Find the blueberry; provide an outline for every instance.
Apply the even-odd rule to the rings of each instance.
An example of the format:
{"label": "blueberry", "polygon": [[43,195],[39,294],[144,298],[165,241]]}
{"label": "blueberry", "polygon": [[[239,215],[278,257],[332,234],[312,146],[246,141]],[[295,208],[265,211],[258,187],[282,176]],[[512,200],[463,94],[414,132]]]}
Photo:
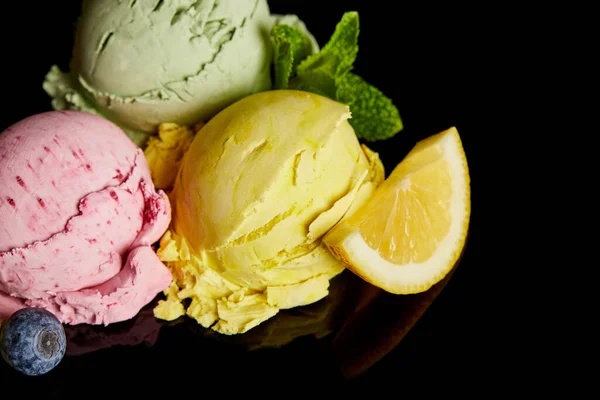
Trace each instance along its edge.
{"label": "blueberry", "polygon": [[12,367],[23,374],[33,376],[45,374],[54,368],[63,358],[66,348],[66,340],[64,328],[59,320],[49,311],[38,308],[25,308],[15,312],[3,323],[0,332],[0,352],[5,361]]}

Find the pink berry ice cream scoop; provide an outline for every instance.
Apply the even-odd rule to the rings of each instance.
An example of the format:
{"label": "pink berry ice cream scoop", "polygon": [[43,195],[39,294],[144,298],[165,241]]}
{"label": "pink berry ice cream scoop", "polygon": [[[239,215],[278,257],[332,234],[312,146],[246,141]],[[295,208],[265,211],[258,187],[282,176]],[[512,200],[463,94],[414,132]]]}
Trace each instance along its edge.
{"label": "pink berry ice cream scoop", "polygon": [[158,240],[168,227],[171,215],[170,205],[164,192],[155,190],[142,150],[136,147],[119,127],[105,119],[89,113],[75,111],[52,111],[31,116],[7,128],[0,136],[0,320],[22,307],[42,307],[52,312],[65,324],[107,324],[130,319],[171,283],[171,273],[157,257],[151,245]]}

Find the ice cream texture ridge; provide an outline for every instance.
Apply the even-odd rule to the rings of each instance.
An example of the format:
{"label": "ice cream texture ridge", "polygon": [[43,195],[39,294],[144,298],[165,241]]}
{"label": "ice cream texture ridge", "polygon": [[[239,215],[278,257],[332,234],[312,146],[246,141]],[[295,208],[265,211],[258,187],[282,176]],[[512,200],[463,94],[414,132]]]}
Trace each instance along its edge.
{"label": "ice cream texture ridge", "polygon": [[[331,254],[321,240],[324,234],[364,203],[384,179],[384,168],[377,154],[360,144],[348,121],[350,114],[348,106],[316,94],[293,90],[272,90],[248,96],[227,107],[204,125],[195,136],[183,158],[169,195],[173,209],[173,219],[170,228],[161,239],[157,255],[171,270],[175,279],[154,311],[158,318],[172,320],[187,314],[203,326],[224,334],[243,333],[285,309],[313,303],[328,295],[329,280],[344,270],[345,265]],[[156,151],[149,145],[146,154]]]}
{"label": "ice cream texture ridge", "polygon": [[164,192],[155,190],[143,152],[130,141],[121,129],[104,118],[80,111],[52,111],[31,116],[7,128],[0,136],[0,217],[2,221],[0,240],[0,319],[7,317],[22,307],[40,307],[51,311],[65,324],[107,324],[130,319],[170,284],[172,277],[151,246],[163,235],[170,222],[170,205]]}
{"label": "ice cream texture ridge", "polygon": [[83,4],[76,31],[70,70],[64,73],[56,66],[52,66],[43,84],[44,90],[51,96],[54,109],[75,109],[100,114],[121,126],[135,143],[143,145],[150,134],[155,134],[158,123],[169,122],[188,125],[208,119],[225,107],[248,94],[271,89],[271,63],[273,56],[273,44],[269,34],[273,25],[285,23],[304,31],[311,39],[314,52],[319,46],[296,15],[272,15],[266,0],[238,0],[234,1],[208,0],[139,1],[85,0]]}

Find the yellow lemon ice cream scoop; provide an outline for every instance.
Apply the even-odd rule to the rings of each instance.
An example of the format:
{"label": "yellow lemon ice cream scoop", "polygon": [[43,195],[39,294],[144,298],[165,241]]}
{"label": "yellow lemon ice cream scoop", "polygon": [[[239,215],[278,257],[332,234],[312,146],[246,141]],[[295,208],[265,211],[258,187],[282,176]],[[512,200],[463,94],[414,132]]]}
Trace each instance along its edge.
{"label": "yellow lemon ice cream scoop", "polygon": [[243,333],[273,316],[280,310],[313,303],[328,295],[329,280],[344,270],[344,264],[332,256],[321,240],[324,234],[364,203],[384,178],[384,170],[377,154],[360,144],[348,120],[351,116],[346,105],[312,93],[292,90],[272,90],[245,97],[217,114],[196,134],[183,158],[170,194],[173,210],[172,227],[161,240],[158,255],[171,269],[175,280],[154,312],[158,318],[172,320],[186,314],[195,319],[203,326],[225,334]]}

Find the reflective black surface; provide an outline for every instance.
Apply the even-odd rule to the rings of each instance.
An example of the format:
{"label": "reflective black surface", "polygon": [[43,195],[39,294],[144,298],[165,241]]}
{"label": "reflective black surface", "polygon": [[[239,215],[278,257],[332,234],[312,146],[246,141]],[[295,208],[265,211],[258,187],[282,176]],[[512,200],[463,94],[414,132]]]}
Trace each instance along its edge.
{"label": "reflective black surface", "polygon": [[[203,329],[188,319],[167,324],[153,318],[150,305],[133,320],[105,328],[88,326],[66,327],[69,343],[66,358],[49,374],[35,378],[23,377],[0,362],[0,388],[3,396],[24,395],[33,392],[45,398],[112,398],[228,396],[233,393],[282,397],[292,393],[319,397],[320,390],[343,396],[365,390],[377,397],[389,392],[396,399],[408,394],[463,393],[473,390],[473,382],[487,381],[494,356],[493,332],[482,324],[489,311],[485,307],[485,294],[491,282],[484,273],[489,264],[497,264],[497,254],[482,254],[483,197],[477,186],[486,178],[480,166],[490,142],[484,136],[482,120],[494,78],[486,74],[494,39],[490,37],[485,18],[472,18],[469,9],[424,4],[417,8],[396,2],[394,11],[378,1],[302,1],[270,0],[272,12],[298,14],[321,44],[326,42],[344,11],[358,10],[361,18],[360,49],[354,70],[393,99],[399,109],[406,129],[391,140],[370,145],[381,157],[389,173],[417,141],[454,125],[460,131],[470,168],[473,204],[469,240],[459,264],[449,277],[424,294],[397,297],[378,290],[347,271],[332,282],[331,295],[319,303],[285,312],[239,337],[225,337]],[[36,6],[23,2],[15,3],[0,30],[4,55],[1,65],[5,106],[0,117],[0,131],[30,114],[50,110],[50,100],[40,86],[52,63],[68,69],[74,26],[79,6],[77,1],[41,2]]]}
{"label": "reflective black surface", "polygon": [[[424,293],[408,296],[391,295],[363,281],[348,271],[332,279],[329,297],[312,305],[282,311],[273,318],[242,335],[226,336],[201,327],[187,317],[166,324],[152,317],[152,302],[132,320],[104,327],[83,325],[65,327],[67,338],[67,353],[59,367],[47,374],[36,378],[36,388],[60,398],[89,388],[104,379],[134,395],[150,395],[186,381],[192,386],[198,381],[203,385],[225,387],[232,384],[269,387],[294,385],[299,381],[327,390],[334,388],[344,390],[351,384],[359,384],[372,368],[394,350],[423,315],[452,277],[456,269],[442,281]],[[32,380],[3,365],[0,369],[3,379],[10,379],[9,390],[28,386]],[[163,382],[164,387],[155,387],[153,383]]]}

